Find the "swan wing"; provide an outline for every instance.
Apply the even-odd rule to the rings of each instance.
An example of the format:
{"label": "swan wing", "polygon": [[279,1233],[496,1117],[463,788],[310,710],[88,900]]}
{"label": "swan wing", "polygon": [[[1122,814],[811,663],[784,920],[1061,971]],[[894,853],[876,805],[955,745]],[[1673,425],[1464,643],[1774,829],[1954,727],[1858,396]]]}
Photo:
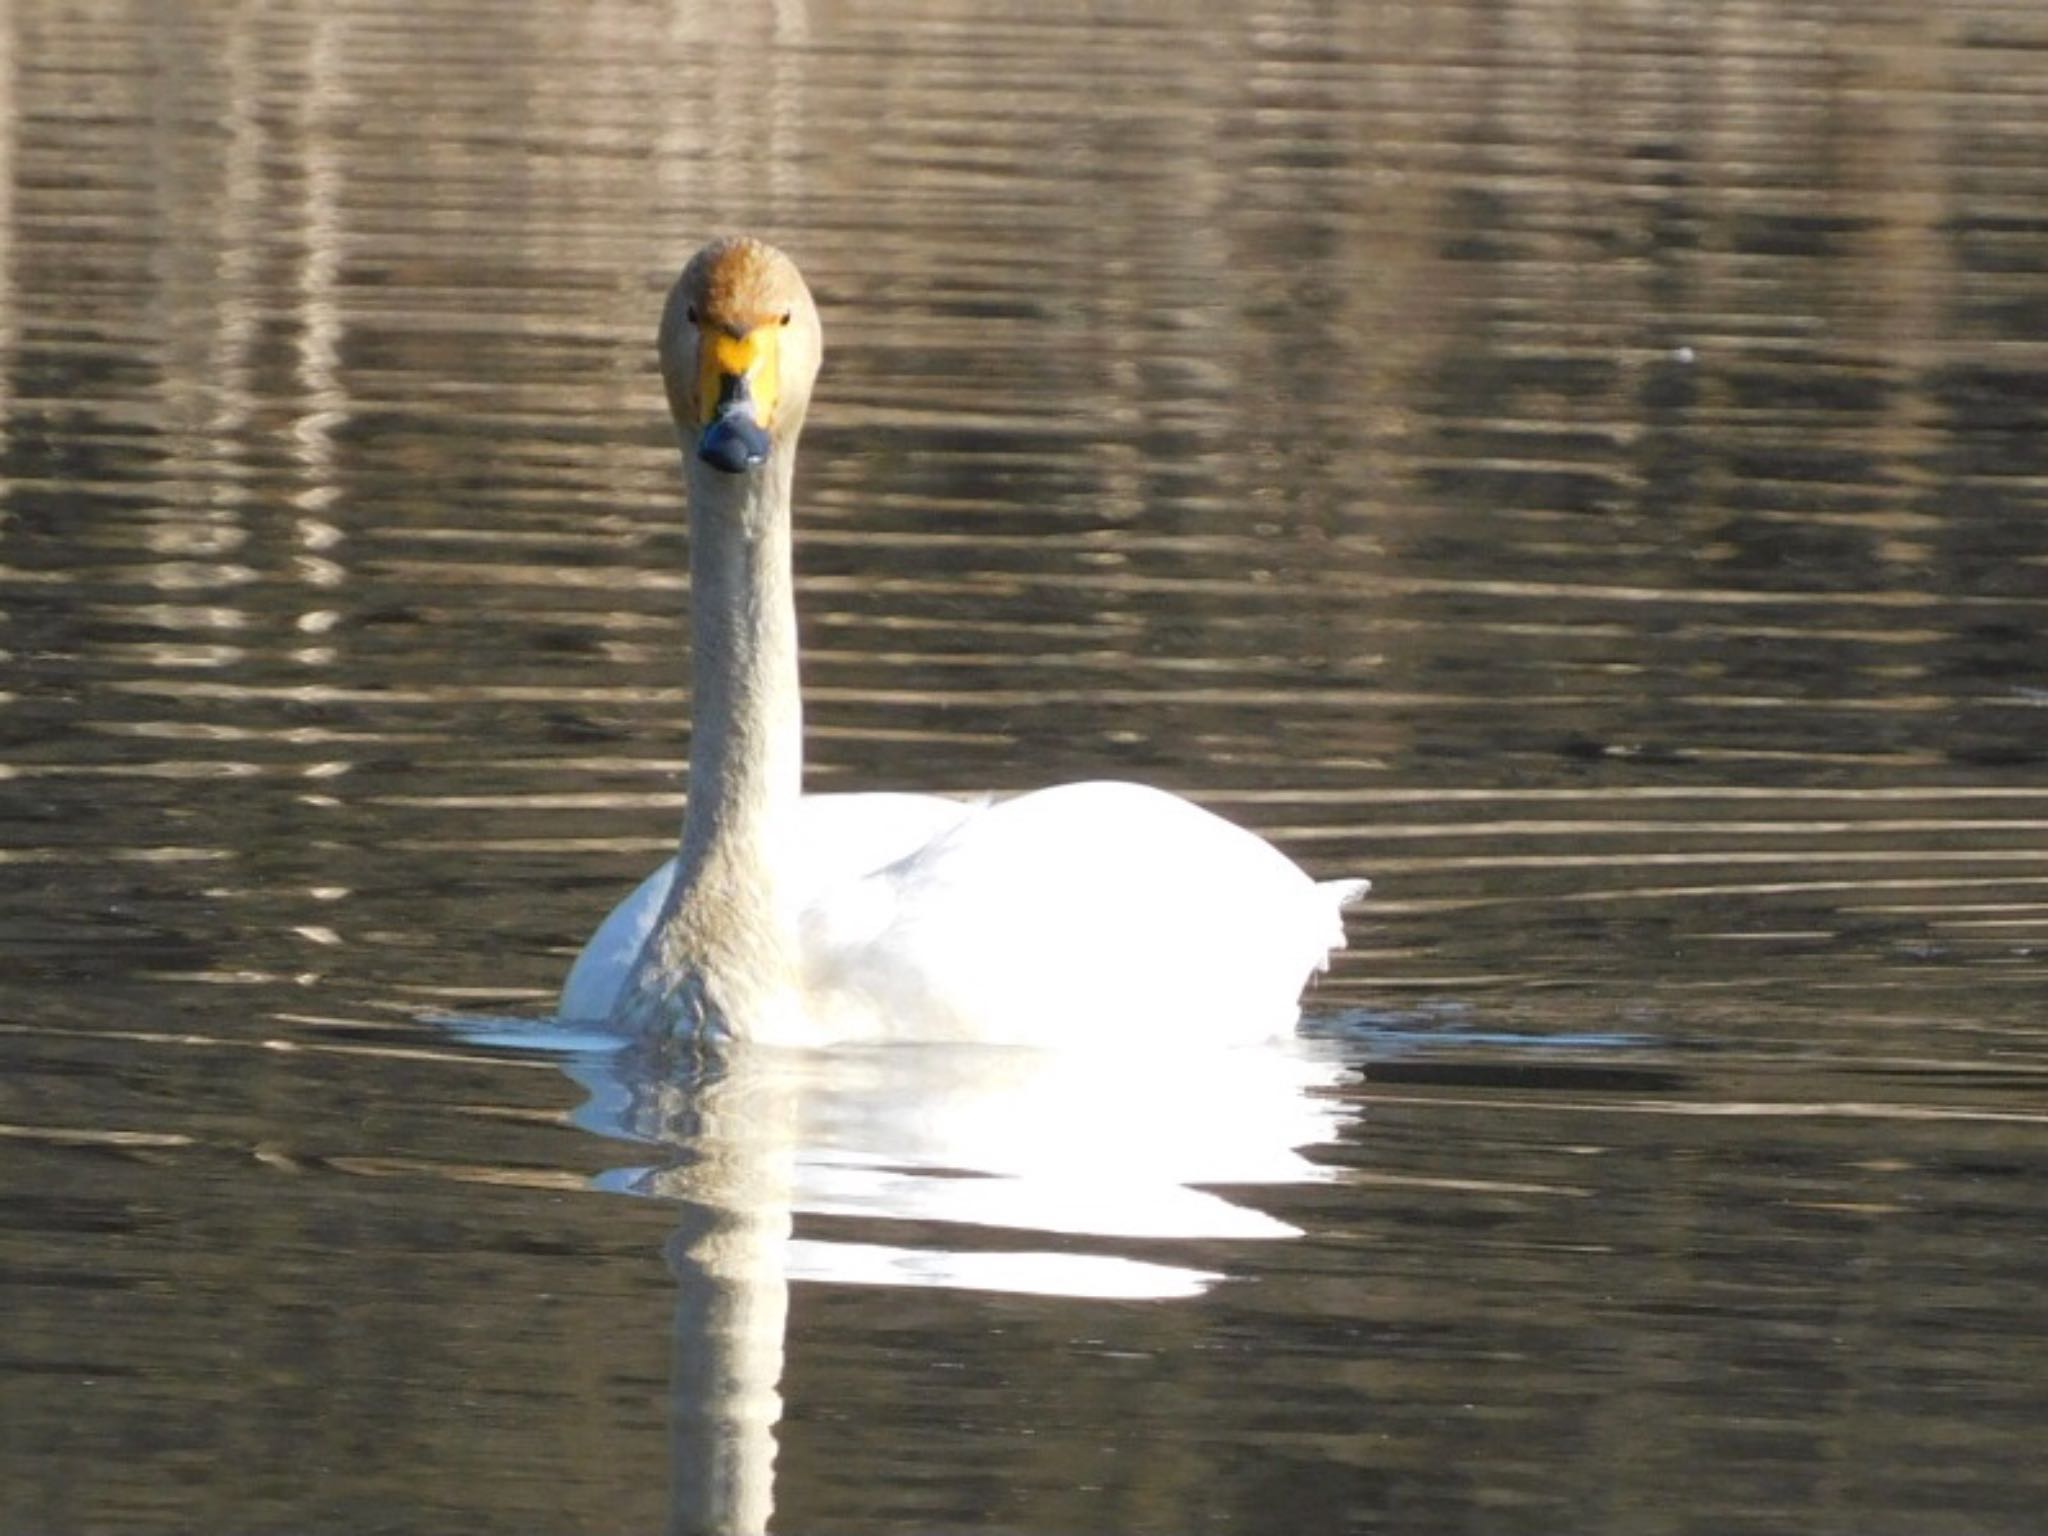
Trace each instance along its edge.
{"label": "swan wing", "polygon": [[1263,839],[1174,795],[1132,783],[1090,782],[1037,791],[977,809],[902,858],[845,885],[823,888],[802,919],[808,1000],[826,1032],[837,1036],[972,1040],[1053,1045],[1255,1040],[1285,1033],[1295,1023],[1301,987],[1343,940],[1339,906],[1362,895],[1363,881],[1316,883]]}

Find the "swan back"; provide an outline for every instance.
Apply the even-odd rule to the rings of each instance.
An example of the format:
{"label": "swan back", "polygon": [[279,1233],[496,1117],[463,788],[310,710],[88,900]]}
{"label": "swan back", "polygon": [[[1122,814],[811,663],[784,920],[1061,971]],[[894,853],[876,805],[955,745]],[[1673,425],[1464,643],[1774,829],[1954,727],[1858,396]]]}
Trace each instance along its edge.
{"label": "swan back", "polygon": [[800,918],[806,991],[834,1037],[946,1039],[1089,1046],[1172,1040],[1233,1043],[1282,1035],[1295,1023],[1302,984],[1343,940],[1339,903],[1360,894],[1356,883],[1321,888],[1264,840],[1178,797],[1134,783],[1090,782],[1037,791],[986,806],[895,862],[848,884],[815,893]]}

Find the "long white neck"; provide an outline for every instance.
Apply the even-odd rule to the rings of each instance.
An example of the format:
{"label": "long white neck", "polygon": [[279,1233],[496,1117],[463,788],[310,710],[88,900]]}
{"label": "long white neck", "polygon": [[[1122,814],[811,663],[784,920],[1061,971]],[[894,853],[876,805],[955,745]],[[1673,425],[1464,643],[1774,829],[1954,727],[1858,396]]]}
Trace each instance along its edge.
{"label": "long white neck", "polygon": [[688,459],[692,625],[692,716],[687,805],[680,850],[683,870],[692,871],[721,858],[736,858],[765,876],[777,838],[801,793],[802,731],[790,516],[793,445],[785,443],[758,471],[734,476]]}
{"label": "long white neck", "polygon": [[792,434],[752,473],[726,474],[685,453],[690,519],[693,690],[688,795],[675,885],[629,987],[629,1011],[673,1028],[742,1037],[754,1034],[763,1011],[788,1005],[796,979],[793,918],[777,885],[802,787],[802,727],[792,561],[790,499],[795,445]]}

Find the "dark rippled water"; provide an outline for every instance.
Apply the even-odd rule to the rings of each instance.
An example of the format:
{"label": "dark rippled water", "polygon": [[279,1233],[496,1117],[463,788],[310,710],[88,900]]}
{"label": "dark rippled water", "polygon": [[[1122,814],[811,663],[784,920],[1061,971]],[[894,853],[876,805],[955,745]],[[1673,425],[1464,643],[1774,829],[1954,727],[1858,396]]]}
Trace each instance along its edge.
{"label": "dark rippled water", "polygon": [[[0,7],[0,1527],[9,1533],[749,1530],[865,1531],[1986,1533],[2036,1530],[2047,1489],[2042,1213],[2048,1170],[2048,15],[2030,0],[1005,7],[996,3],[414,7],[277,3]],[[821,292],[830,356],[805,448],[799,542],[813,783],[974,790],[1112,773],[1176,787],[1267,832],[1317,872],[1379,882],[1310,1011],[1308,1043],[1218,1079],[1186,1061],[1082,1071],[863,1058],[694,1084],[532,1025],[596,917],[670,845],[688,736],[681,510],[649,338],[664,286],[698,240],[737,227],[784,241]]]}

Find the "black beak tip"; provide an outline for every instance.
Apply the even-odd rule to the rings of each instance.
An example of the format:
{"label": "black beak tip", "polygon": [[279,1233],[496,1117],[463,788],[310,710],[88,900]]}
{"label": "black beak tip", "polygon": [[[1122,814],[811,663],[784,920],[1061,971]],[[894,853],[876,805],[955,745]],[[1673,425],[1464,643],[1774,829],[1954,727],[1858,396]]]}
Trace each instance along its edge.
{"label": "black beak tip", "polygon": [[716,418],[700,433],[696,451],[700,460],[725,473],[738,474],[759,467],[768,455],[770,440],[762,428],[743,414],[729,413]]}

